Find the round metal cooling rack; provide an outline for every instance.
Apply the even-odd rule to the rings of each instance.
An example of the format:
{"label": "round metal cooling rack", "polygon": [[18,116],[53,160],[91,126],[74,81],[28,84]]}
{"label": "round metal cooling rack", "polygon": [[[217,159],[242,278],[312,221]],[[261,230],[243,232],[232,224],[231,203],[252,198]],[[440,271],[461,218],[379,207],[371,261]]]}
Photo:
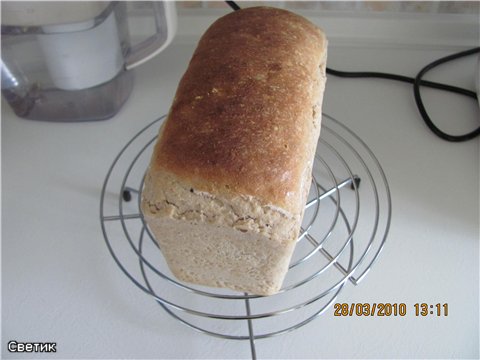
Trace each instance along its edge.
{"label": "round metal cooling rack", "polygon": [[249,340],[252,358],[256,358],[256,340],[291,332],[320,316],[337,298],[342,289],[349,283],[356,285],[364,278],[378,258],[389,231],[391,216],[391,197],[386,177],[377,159],[365,143],[347,127],[328,115],[323,114],[321,137],[319,141],[313,171],[313,180],[297,245],[283,287],[277,295],[265,297],[183,283],[175,279],[168,267],[157,244],[144,221],[140,206],[144,177],[163,116],[146,126],[123,147],[108,171],[101,194],[100,215],[102,230],[109,251],[122,272],[138,287],[153,298],[168,314],[194,330],[224,339]]}

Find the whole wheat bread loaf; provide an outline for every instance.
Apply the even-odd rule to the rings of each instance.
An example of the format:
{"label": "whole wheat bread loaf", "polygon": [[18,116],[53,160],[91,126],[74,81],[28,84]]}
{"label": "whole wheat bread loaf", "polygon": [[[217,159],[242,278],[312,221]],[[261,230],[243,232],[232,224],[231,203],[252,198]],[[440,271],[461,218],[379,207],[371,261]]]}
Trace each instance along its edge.
{"label": "whole wheat bread loaf", "polygon": [[268,7],[254,7],[234,12],[219,19],[203,35],[181,80],[168,116],[160,132],[146,176],[142,197],[143,216],[159,244],[171,271],[180,280],[203,285],[228,288],[260,295],[274,294],[281,288],[298,236],[307,195],[310,187],[312,166],[321,123],[321,107],[326,78],[326,39],[322,31],[306,19],[287,11]]}

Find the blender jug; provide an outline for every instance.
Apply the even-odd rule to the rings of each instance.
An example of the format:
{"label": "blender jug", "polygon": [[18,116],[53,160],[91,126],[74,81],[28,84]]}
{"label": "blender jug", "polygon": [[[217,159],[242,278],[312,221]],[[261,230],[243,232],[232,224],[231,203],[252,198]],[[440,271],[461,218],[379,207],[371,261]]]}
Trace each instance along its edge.
{"label": "blender jug", "polygon": [[1,30],[2,42],[1,65],[1,87],[3,97],[19,117],[35,120],[60,121],[85,121],[106,119],[115,115],[128,98],[133,87],[133,73],[129,70],[153,57],[165,48],[173,38],[176,26],[175,2],[142,2],[142,6],[151,6],[150,16],[155,23],[156,33],[137,45],[131,45],[127,17],[127,3],[123,2],[2,2],[2,19]]}

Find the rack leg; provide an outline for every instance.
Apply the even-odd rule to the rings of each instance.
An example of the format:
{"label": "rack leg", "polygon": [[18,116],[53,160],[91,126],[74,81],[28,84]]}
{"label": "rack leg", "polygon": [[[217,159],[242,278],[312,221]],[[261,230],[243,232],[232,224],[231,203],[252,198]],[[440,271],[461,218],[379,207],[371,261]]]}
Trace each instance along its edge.
{"label": "rack leg", "polygon": [[[253,328],[252,319],[248,319],[247,322],[248,322],[249,338],[251,352],[252,360],[256,360],[257,359],[255,346]],[[247,316],[251,315],[249,299],[245,299],[245,303]],[[247,295],[246,292],[245,295]]]}
{"label": "rack leg", "polygon": [[124,201],[127,202],[131,201],[132,197],[131,192],[138,194],[139,192],[139,191],[130,187],[125,187],[123,191],[122,196]]}
{"label": "rack leg", "polygon": [[355,190],[356,187],[358,189],[360,185],[361,179],[361,178],[356,175],[354,175],[353,179],[353,183],[352,181],[350,185],[351,190]]}

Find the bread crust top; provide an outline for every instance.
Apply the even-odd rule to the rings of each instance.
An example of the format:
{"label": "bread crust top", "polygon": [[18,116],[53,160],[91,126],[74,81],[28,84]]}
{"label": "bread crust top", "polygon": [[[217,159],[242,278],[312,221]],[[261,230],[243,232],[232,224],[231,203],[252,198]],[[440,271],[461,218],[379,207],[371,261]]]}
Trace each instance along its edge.
{"label": "bread crust top", "polygon": [[194,53],[187,70],[180,82],[170,111],[154,150],[150,171],[167,171],[196,190],[222,195],[255,197],[263,203],[279,207],[289,212],[298,213],[302,208],[306,164],[311,160],[311,140],[313,132],[318,134],[315,110],[322,98],[325,80],[326,38],[321,30],[304,18],[284,10],[266,7],[256,7],[232,12],[213,23],[201,39]]}

